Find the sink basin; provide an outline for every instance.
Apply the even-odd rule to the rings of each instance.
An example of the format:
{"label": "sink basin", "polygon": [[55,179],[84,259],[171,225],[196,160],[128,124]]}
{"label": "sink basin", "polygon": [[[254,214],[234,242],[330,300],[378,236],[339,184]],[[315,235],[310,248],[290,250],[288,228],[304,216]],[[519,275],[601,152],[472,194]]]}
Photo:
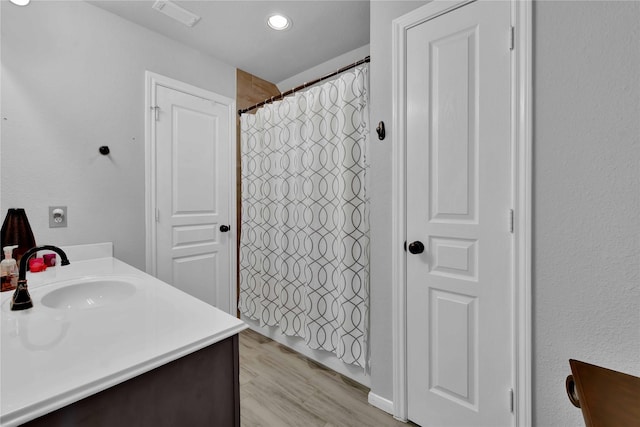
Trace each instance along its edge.
{"label": "sink basin", "polygon": [[110,278],[97,278],[95,279],[88,279],[78,283],[65,286],[51,291],[43,296],[41,300],[42,305],[52,308],[61,309],[86,309],[99,307],[119,302],[128,298],[134,294],[136,290],[134,285],[125,280]]}

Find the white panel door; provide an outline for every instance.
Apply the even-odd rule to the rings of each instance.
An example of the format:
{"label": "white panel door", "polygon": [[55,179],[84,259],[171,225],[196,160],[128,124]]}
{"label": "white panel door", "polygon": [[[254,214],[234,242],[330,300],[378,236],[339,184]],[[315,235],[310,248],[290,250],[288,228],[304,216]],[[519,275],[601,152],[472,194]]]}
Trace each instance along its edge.
{"label": "white panel door", "polygon": [[214,306],[231,313],[231,305],[230,248],[232,234],[221,227],[230,225],[231,211],[229,192],[231,187],[229,153],[231,148],[229,122],[229,106],[163,86],[157,86],[156,102],[159,109],[156,122],[156,202],[158,210],[156,221],[156,273],[158,278]]}
{"label": "white panel door", "polygon": [[512,384],[512,236],[509,223],[511,203],[510,102],[510,4],[506,1],[491,2],[480,0],[441,15],[407,30],[407,195],[407,335],[408,417],[422,426],[508,426],[514,424],[509,401]]}

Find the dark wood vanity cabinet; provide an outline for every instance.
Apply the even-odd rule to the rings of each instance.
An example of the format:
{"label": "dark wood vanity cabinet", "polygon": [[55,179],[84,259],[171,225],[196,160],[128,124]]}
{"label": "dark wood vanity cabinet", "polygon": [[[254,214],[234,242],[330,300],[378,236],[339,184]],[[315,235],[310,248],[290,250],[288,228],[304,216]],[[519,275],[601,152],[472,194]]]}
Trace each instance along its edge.
{"label": "dark wood vanity cabinet", "polygon": [[228,427],[240,427],[239,372],[238,334],[157,368],[24,424],[31,427],[84,426],[100,427],[129,426],[142,426],[165,427],[188,426],[192,427],[203,426]]}

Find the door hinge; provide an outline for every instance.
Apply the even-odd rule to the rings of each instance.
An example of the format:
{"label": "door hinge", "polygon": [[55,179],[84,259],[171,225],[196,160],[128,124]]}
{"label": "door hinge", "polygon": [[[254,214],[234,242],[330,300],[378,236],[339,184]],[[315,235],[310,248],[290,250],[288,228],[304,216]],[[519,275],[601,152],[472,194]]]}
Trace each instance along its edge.
{"label": "door hinge", "polygon": [[150,109],[154,111],[154,115],[155,121],[158,121],[159,119],[159,113],[160,107],[156,105],[157,106],[151,106]]}
{"label": "door hinge", "polygon": [[515,28],[516,27],[512,26],[510,28],[510,50],[514,50],[515,48]]}
{"label": "door hinge", "polygon": [[514,210],[512,209],[510,209],[509,214],[509,229],[510,233],[514,234],[515,223],[514,214]]}
{"label": "door hinge", "polygon": [[155,221],[158,222],[159,222],[160,217],[160,213],[159,209],[156,208],[155,213]]}
{"label": "door hinge", "polygon": [[515,402],[514,391],[511,387],[511,389],[509,389],[509,393],[510,411],[512,413],[514,413],[515,407]]}

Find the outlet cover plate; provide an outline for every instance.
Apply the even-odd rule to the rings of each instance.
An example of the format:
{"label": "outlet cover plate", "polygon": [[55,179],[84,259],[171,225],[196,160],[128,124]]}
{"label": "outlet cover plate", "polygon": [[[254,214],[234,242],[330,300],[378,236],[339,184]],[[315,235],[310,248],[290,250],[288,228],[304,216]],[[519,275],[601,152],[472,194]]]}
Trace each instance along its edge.
{"label": "outlet cover plate", "polygon": [[[67,227],[67,206],[49,206],[49,228],[58,228]],[[54,210],[56,210],[59,209],[63,211],[63,213],[60,217],[59,215],[54,216]]]}

